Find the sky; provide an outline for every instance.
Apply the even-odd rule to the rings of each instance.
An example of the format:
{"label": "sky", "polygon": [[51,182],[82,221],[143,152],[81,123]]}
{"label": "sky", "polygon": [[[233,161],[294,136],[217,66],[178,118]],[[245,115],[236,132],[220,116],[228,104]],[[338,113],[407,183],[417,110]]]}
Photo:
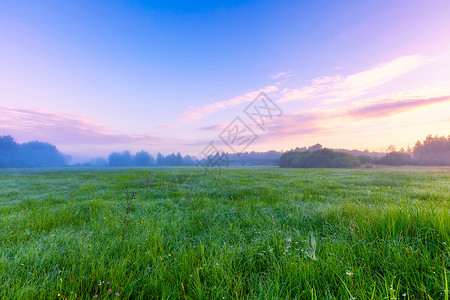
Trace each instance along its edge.
{"label": "sky", "polygon": [[319,143],[326,147],[382,151],[392,144],[406,148],[430,134],[450,135],[450,1],[253,1],[0,1],[0,135],[12,135],[19,143],[36,140],[52,143],[61,151],[73,157],[74,161],[107,155],[113,151],[147,151],[152,154],[179,152],[200,157],[210,147],[227,152],[285,150]]}

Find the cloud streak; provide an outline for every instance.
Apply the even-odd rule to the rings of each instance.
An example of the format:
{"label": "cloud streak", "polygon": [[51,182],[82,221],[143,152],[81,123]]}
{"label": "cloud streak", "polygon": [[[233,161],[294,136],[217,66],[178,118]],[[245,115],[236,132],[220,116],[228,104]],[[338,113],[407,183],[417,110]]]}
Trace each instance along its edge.
{"label": "cloud streak", "polygon": [[217,102],[199,107],[191,107],[184,113],[180,116],[180,120],[185,121],[197,120],[221,110],[233,107],[246,102],[250,102],[254,100],[261,92],[268,94],[278,91],[277,87],[272,85],[256,91],[249,92],[243,95],[238,96],[228,100]]}
{"label": "cloud streak", "polygon": [[327,103],[340,102],[353,99],[364,95],[373,89],[421,67],[432,61],[432,60],[419,55],[410,55],[401,57],[386,63],[376,65],[374,68],[364,71],[346,76],[341,75],[324,77],[319,77],[312,80],[310,85],[300,88],[284,91],[282,96],[278,102],[282,103],[286,102],[319,99],[324,99]]}
{"label": "cloud streak", "polygon": [[358,118],[378,118],[390,116],[396,114],[407,111],[412,109],[434,104],[450,101],[450,96],[444,96],[440,97],[429,98],[413,99],[408,99],[389,101],[381,101],[376,103],[372,103],[349,110],[346,114],[348,116]]}
{"label": "cloud streak", "polygon": [[276,74],[272,76],[271,75],[272,79],[278,79],[282,78],[286,79],[290,77],[291,76],[290,72],[281,72],[277,74]]}
{"label": "cloud streak", "polygon": [[137,144],[180,143],[179,139],[160,137],[148,134],[137,135],[116,133],[112,132],[106,127],[94,124],[86,116],[49,112],[36,109],[24,109],[8,107],[0,107],[0,133],[13,135],[15,137],[24,140],[32,140],[39,139],[59,145],[92,145]]}
{"label": "cloud streak", "polygon": [[276,120],[268,126],[267,134],[261,135],[261,140],[270,141],[284,140],[301,136],[316,135],[326,135],[343,133],[350,128],[357,126],[357,122],[361,120],[377,119],[391,116],[419,108],[435,104],[444,103],[450,101],[450,95],[445,96],[428,98],[411,98],[388,100],[384,99],[367,102],[358,106],[348,106],[344,108],[325,111],[311,110],[299,113],[285,115],[281,118]]}

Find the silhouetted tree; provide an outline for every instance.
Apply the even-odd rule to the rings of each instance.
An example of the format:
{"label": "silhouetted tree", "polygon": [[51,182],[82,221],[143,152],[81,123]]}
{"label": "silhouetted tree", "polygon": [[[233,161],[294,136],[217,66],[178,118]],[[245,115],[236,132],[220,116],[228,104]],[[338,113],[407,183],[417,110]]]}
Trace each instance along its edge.
{"label": "silhouetted tree", "polygon": [[386,153],[389,153],[396,152],[396,148],[394,144],[393,146],[392,144],[386,149]]}
{"label": "silhouetted tree", "polygon": [[184,165],[191,166],[195,165],[196,163],[196,162],[190,155],[186,155],[183,159],[183,161]]}
{"label": "silhouetted tree", "polygon": [[300,156],[300,153],[305,153],[307,152],[289,151],[284,153],[283,153],[280,158],[279,165],[282,168],[289,168],[293,167],[293,162],[296,158]]}
{"label": "silhouetted tree", "polygon": [[323,148],[321,144],[315,144],[315,145],[308,147],[308,151],[312,152],[318,150],[322,150]]}
{"label": "silhouetted tree", "polygon": [[109,166],[115,167],[116,166],[121,166],[121,161],[122,163],[121,156],[122,158],[121,153],[116,152],[112,152],[108,157],[108,162]]}
{"label": "silhouetted tree", "polygon": [[25,143],[20,145],[17,149],[17,151],[14,155],[14,161],[12,164],[13,167],[61,167],[66,165],[66,157],[60,152],[59,152],[55,146],[48,143],[44,143],[36,141]]}
{"label": "silhouetted tree", "polygon": [[150,166],[155,164],[155,162],[154,157],[150,155],[146,152],[145,151],[141,151],[137,153],[136,154],[134,158],[134,165],[139,166]]}
{"label": "silhouetted tree", "polygon": [[50,144],[37,141],[30,142],[21,144],[17,144],[12,136],[4,136],[0,138],[0,168],[9,168],[21,167],[25,168],[30,167],[59,167],[66,166],[69,156],[66,156],[57,150],[55,146]]}
{"label": "silhouetted tree", "polygon": [[164,161],[166,166],[174,166],[178,165],[176,163],[176,157],[174,153],[171,154],[165,157]]}
{"label": "silhouetted tree", "polygon": [[178,152],[175,159],[175,165],[179,166],[183,166],[184,164],[183,158],[182,157],[180,153]]}
{"label": "silhouetted tree", "polygon": [[165,161],[164,156],[163,154],[162,156],[162,154],[158,152],[157,155],[156,161],[156,165],[161,166],[163,166]]}
{"label": "silhouetted tree", "polygon": [[114,152],[109,155],[108,160],[109,166],[116,167],[132,166],[132,159],[131,155],[129,151],[125,151],[121,153],[115,152]]}
{"label": "silhouetted tree", "polygon": [[357,156],[357,157],[361,163],[362,164],[367,164],[374,163],[375,159],[370,156],[366,155],[360,155],[362,156]]}
{"label": "silhouetted tree", "polygon": [[437,136],[428,135],[423,142],[417,141],[417,142],[413,150],[413,155],[419,164],[428,165],[450,165],[450,134],[447,138],[444,136]]}
{"label": "silhouetted tree", "polygon": [[377,164],[386,165],[396,166],[409,165],[413,165],[414,161],[412,160],[411,156],[405,153],[396,152],[392,152],[388,153],[374,162]]}
{"label": "silhouetted tree", "polygon": [[6,168],[11,167],[11,163],[12,157],[16,151],[17,149],[17,145],[14,139],[10,136],[2,136],[4,137],[0,137],[0,168]]}

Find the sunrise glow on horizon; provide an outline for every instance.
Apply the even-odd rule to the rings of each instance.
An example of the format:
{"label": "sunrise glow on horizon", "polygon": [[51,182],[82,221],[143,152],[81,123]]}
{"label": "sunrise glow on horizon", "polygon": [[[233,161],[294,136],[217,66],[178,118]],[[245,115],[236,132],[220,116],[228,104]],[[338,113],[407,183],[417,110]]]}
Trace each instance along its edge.
{"label": "sunrise glow on horizon", "polygon": [[[211,141],[220,141],[220,133],[238,116],[259,136],[246,150],[251,151],[284,150],[320,143],[326,147],[381,151],[392,144],[406,148],[430,134],[450,135],[450,1],[375,1],[371,2],[299,1],[229,1],[225,4],[218,1],[170,3],[163,1],[152,1],[142,4],[126,2],[57,1],[39,2],[14,1],[0,3],[0,136],[11,135],[19,142],[37,140],[54,144],[59,150],[79,160],[107,155],[113,151],[147,151],[152,154],[178,152],[195,156]],[[282,111],[281,115],[267,123],[264,129],[259,128],[246,117],[244,110],[263,91]],[[222,144],[223,151],[232,151]]]}

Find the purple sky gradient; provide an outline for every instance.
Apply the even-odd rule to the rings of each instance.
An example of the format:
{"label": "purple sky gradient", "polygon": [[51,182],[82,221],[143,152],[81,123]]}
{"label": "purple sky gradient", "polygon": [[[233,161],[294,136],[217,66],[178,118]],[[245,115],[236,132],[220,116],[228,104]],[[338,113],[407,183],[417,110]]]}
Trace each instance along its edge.
{"label": "purple sky gradient", "polygon": [[[0,135],[11,135],[19,142],[38,140],[52,143],[65,153],[79,159],[106,155],[113,151],[129,150],[135,152],[144,149],[152,154],[178,152],[196,155],[212,140],[219,140],[219,134],[236,117],[241,117],[260,136],[247,150],[282,150],[319,143],[328,147],[366,149],[379,151],[394,143],[399,148],[413,145],[428,134],[450,134],[450,25],[448,1],[386,1],[371,2],[349,1],[339,3],[335,1],[231,1],[226,4],[214,1],[175,4],[165,1],[153,1],[141,4],[127,2],[53,1],[40,2],[14,1],[0,3]],[[264,92],[283,110],[283,115],[270,121],[264,131],[253,125],[243,110],[260,92]]]}

